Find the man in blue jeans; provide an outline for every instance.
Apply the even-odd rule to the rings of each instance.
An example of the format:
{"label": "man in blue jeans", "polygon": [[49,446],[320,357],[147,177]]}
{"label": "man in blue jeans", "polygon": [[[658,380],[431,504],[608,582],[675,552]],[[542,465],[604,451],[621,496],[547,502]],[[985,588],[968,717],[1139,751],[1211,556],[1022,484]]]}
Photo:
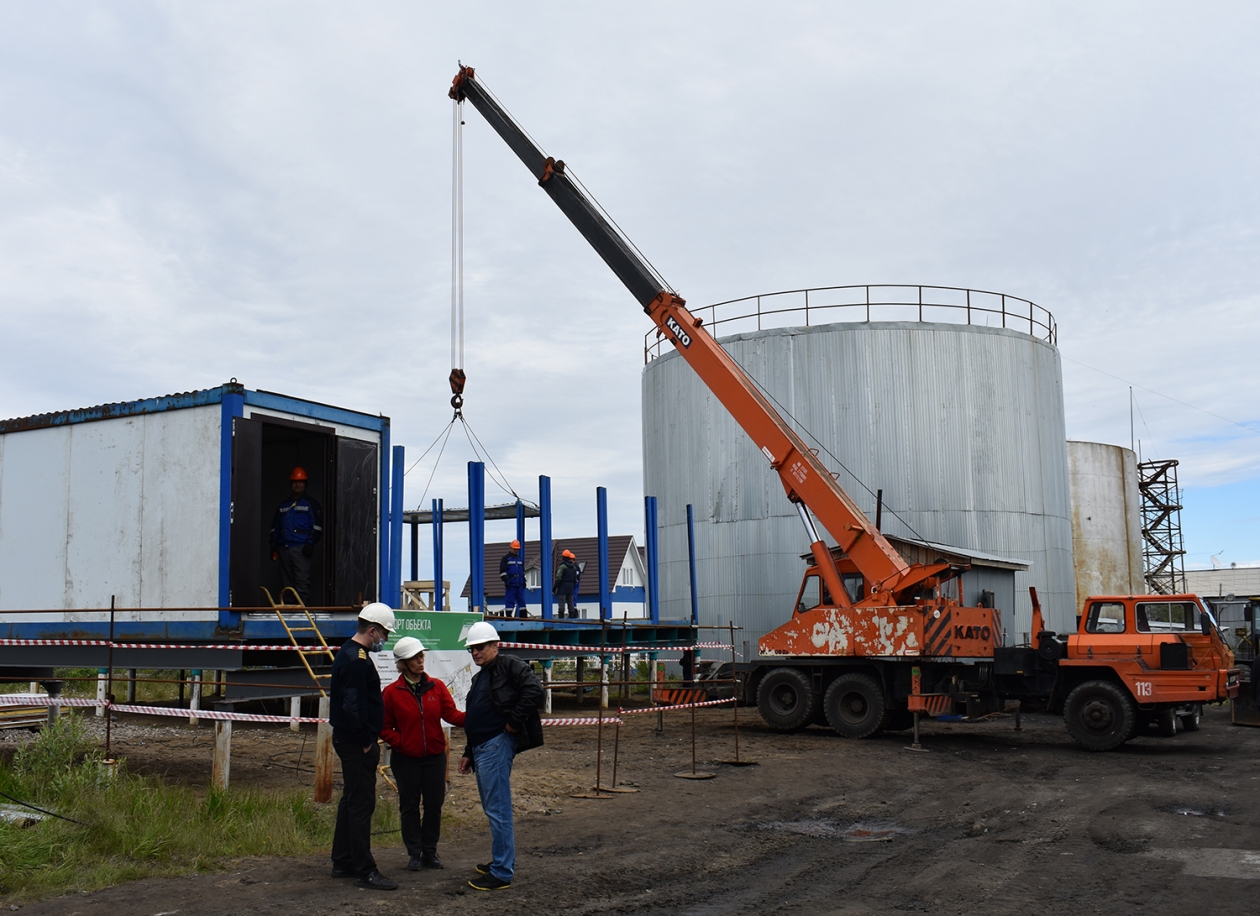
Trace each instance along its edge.
{"label": "man in blue jeans", "polygon": [[471,626],[465,638],[465,644],[480,670],[474,676],[466,699],[464,728],[468,743],[458,764],[459,774],[475,772],[481,803],[490,825],[492,839],[491,862],[477,865],[478,876],[467,882],[474,890],[508,889],[514,876],[515,856],[514,829],[510,779],[514,757],[517,753],[544,744],[539,710],[544,698],[543,688],[528,664],[515,656],[499,655],[499,635],[491,624],[480,620]]}

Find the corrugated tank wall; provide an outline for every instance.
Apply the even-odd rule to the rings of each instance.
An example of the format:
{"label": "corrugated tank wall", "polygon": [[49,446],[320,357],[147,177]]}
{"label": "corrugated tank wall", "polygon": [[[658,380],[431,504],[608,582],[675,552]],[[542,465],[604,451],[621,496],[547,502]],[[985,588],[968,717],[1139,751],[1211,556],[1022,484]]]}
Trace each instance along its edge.
{"label": "corrugated tank wall", "polygon": [[[1054,345],[1014,330],[925,322],[870,322],[778,329],[723,338],[723,346],[793,417],[839,459],[820,454],[858,504],[874,519],[876,489],[884,489],[883,529],[890,534],[923,539],[1027,561],[1031,569],[1017,574],[1014,618],[1006,607],[1008,640],[1018,640],[1030,627],[1029,585],[1035,585],[1052,628],[1068,629],[1075,615],[1070,494],[1059,355]],[[748,644],[786,620],[796,596],[808,543],[802,526],[767,460],[676,352],[650,361],[642,376],[645,492],[659,498],[662,616],[689,616],[685,505],[694,504],[701,624],[741,624]]]}
{"label": "corrugated tank wall", "polygon": [[1067,443],[1070,473],[1077,610],[1082,608],[1087,597],[1093,595],[1140,594],[1146,591],[1142,545],[1140,500],[1136,456],[1131,449],[1100,443],[1071,441]]}

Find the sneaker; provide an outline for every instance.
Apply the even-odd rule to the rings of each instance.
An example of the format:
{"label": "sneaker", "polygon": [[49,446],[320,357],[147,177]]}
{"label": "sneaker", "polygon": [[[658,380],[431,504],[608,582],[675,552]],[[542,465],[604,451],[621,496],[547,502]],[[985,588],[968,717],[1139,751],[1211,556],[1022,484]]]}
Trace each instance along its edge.
{"label": "sneaker", "polygon": [[480,877],[468,880],[468,885],[474,889],[488,891],[502,889],[506,889],[511,886],[511,882],[499,878],[491,874],[487,874]]}
{"label": "sneaker", "polygon": [[380,890],[393,890],[398,888],[398,883],[381,874],[379,871],[374,870],[359,879],[355,882],[357,887]]}
{"label": "sneaker", "polygon": [[358,874],[353,870],[334,865],[331,870],[330,874],[332,878],[357,878]]}
{"label": "sneaker", "polygon": [[422,856],[411,856],[407,865],[407,869],[411,871],[419,871],[423,866]]}
{"label": "sneaker", "polygon": [[422,867],[432,869],[444,869],[443,863],[435,852],[430,852],[422,855],[420,860]]}
{"label": "sneaker", "polygon": [[485,864],[479,864],[475,865],[476,874],[483,875],[490,874],[491,863],[487,863]]}

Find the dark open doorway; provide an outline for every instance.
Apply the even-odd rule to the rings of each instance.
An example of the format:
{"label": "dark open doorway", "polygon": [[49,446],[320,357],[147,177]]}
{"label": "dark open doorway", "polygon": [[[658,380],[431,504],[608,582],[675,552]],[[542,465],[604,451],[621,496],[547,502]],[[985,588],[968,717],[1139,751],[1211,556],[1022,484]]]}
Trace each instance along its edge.
{"label": "dark open doorway", "polygon": [[345,606],[376,597],[377,444],[336,436],[334,428],[279,418],[235,418],[233,436],[231,563],[229,573],[233,607],[268,607],[263,586],[278,600],[282,586],[279,564],[271,560],[270,531],[277,507],[291,496],[290,475],[296,466],[307,471],[307,495],[322,507],[324,533],[312,556],[310,606]]}

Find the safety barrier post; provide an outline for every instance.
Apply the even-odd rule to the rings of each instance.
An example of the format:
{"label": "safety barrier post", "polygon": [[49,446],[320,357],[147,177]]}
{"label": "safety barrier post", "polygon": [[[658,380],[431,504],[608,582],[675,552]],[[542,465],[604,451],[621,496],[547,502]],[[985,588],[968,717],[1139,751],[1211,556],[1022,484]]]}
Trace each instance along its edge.
{"label": "safety barrier post", "polygon": [[[203,670],[192,670],[190,673],[190,680],[191,686],[190,695],[190,712],[193,713],[200,709],[200,703],[202,691]],[[199,722],[198,718],[195,714],[189,716],[188,723],[196,726]]]}
{"label": "safety barrier post", "polygon": [[212,786],[216,789],[225,790],[229,787],[232,725],[232,721],[215,721],[215,738],[212,768]]}
{"label": "safety barrier post", "polygon": [[314,801],[318,803],[328,803],[332,800],[333,777],[333,764],[332,729],[327,720],[330,714],[330,697],[320,696],[317,716],[322,719],[317,728],[315,756],[315,768]]}
{"label": "safety barrier post", "polygon": [[553,671],[554,659],[547,659],[543,661],[545,690],[544,694],[545,700],[545,711],[548,715],[552,714],[553,708],[553,691],[551,684],[553,677]]}
{"label": "safety barrier post", "polygon": [[295,695],[290,698],[290,714],[295,720],[289,724],[290,730],[296,732],[300,732],[300,723],[296,720],[300,717],[301,711],[301,699],[299,695]]}
{"label": "safety barrier post", "polygon": [[98,668],[96,698],[99,705],[95,709],[95,716],[102,719],[105,715],[105,702],[107,694],[108,674],[108,668]]}
{"label": "safety barrier post", "polygon": [[130,704],[136,702],[136,687],[137,669],[128,669],[127,702]]}
{"label": "safety barrier post", "polygon": [[608,656],[604,655],[600,657],[601,679],[600,706],[601,710],[609,708],[609,674],[610,660]]}

